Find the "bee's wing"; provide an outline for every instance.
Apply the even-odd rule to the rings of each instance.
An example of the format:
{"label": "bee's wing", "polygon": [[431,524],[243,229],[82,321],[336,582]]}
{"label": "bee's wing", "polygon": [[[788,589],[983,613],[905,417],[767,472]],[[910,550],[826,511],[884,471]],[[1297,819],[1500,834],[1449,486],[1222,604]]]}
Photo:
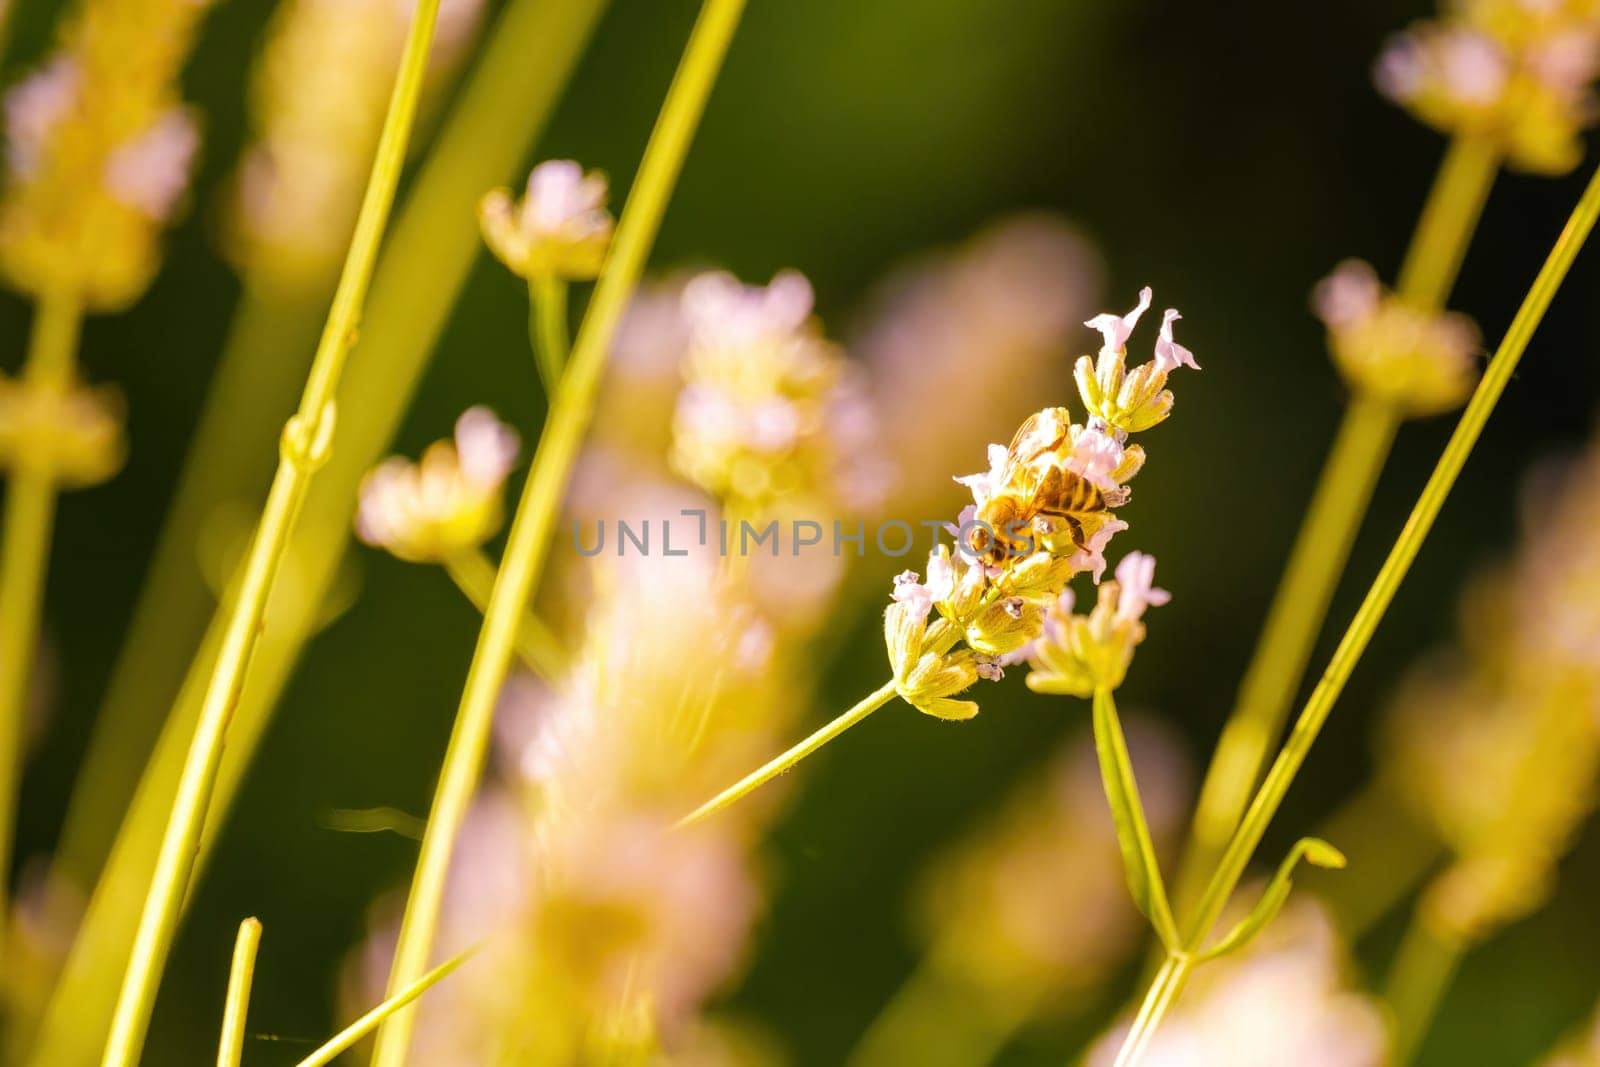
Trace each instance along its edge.
{"label": "bee's wing", "polygon": [[1066,408],[1055,407],[1044,409],[1032,415],[1019,427],[1007,452],[1013,466],[1028,464],[1040,456],[1057,450],[1070,434],[1070,415]]}

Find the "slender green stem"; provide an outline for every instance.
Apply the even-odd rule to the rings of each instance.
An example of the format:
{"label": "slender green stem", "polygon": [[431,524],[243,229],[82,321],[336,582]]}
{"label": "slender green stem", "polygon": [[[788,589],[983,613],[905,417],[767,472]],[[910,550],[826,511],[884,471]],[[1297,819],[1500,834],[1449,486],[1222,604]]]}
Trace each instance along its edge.
{"label": "slender green stem", "polygon": [[[338,394],[341,410],[333,454],[312,487],[291,543],[304,595],[277,598],[234,715],[199,860],[203,863],[215,841],[218,817],[236,795],[299,655],[319,625],[324,598],[335,583],[351,535],[350,503],[364,474],[385,455],[461,288],[483,246],[472,216],[484,189],[508,182],[534,145],[606,5],[605,0],[511,0],[501,10],[483,50],[385,238],[369,297],[358,357],[347,366]],[[147,886],[230,607],[219,608],[204,635],[203,654],[184,665],[169,646],[134,649],[126,704],[108,698],[97,719],[97,745],[109,720],[141,715],[155,724],[178,693],[135,794],[130,780],[117,775],[78,781],[63,839],[78,842],[68,873],[79,885],[90,885],[103,861],[105,865],[28,1057],[42,1067],[74,1067],[98,1061]],[[151,596],[160,604],[169,574],[152,574]],[[192,567],[192,556],[171,557]]]}
{"label": "slender green stem", "polygon": [[744,777],[697,808],[678,822],[679,827],[690,825],[722,810],[771,780],[787,772],[803,760],[887,704],[896,694],[896,684],[891,680],[805,739]]}
{"label": "slender green stem", "polygon": [[[608,350],[625,306],[636,286],[703,109],[744,6],[744,0],[705,0],[648,145],[568,365],[553,401],[513,523],[466,680],[407,903],[390,978],[390,991],[400,988],[427,968],[455,840],[475,790],[491,733],[493,711],[512,656],[517,627],[541,575],[569,475],[590,422]],[[380,1067],[400,1067],[407,1057],[413,1014],[404,1010],[387,1020],[379,1033],[373,1062]]]}
{"label": "slender green stem", "polygon": [[1186,948],[1191,954],[1202,946],[1237,885],[1266,830],[1421,547],[1551,301],[1600,214],[1600,173],[1597,169],[1488,366],[1396,542],[1345,633],[1291,733],[1229,843],[1201,899],[1187,936]]}
{"label": "slender green stem", "polygon": [[1125,738],[1111,690],[1102,686],[1093,695],[1092,726],[1103,786],[1123,854],[1123,863],[1136,904],[1150,919],[1163,944],[1170,950],[1177,949],[1179,940]]}
{"label": "slender green stem", "polygon": [[[33,462],[33,456],[46,456],[48,449],[23,449],[8,474],[3,523],[0,527],[0,916],[8,914],[5,892],[14,833],[17,795],[20,784],[25,711],[37,644],[54,519],[57,484],[48,460]],[[60,395],[72,386],[81,313],[79,301],[64,294],[45,294],[38,301],[22,376],[24,388],[42,395]]]}
{"label": "slender green stem", "polygon": [[[566,657],[558,639],[536,614],[527,612],[516,631],[515,651],[527,668],[542,678],[551,679],[559,676]],[[474,606],[483,612],[488,607],[496,572],[494,565],[480,550],[445,560],[445,569],[460,590]]]}
{"label": "slender green stem", "polygon": [[1443,306],[1449,296],[1501,162],[1501,153],[1491,140],[1465,136],[1452,139],[1427,199],[1400,272],[1396,288],[1398,295],[1429,311]]}
{"label": "slender green stem", "polygon": [[1394,1023],[1394,1036],[1389,1063],[1393,1067],[1406,1067],[1415,1057],[1467,947],[1461,938],[1436,929],[1419,906],[1391,964],[1385,991],[1385,999]]}
{"label": "slender green stem", "polygon": [[[1347,410],[1298,535],[1202,786],[1189,842],[1176,884],[1179,914],[1188,914],[1241,818],[1270,751],[1279,738],[1379,476],[1387,460],[1400,420],[1399,413],[1373,399],[1355,396]],[[1398,294],[1414,306],[1432,311],[1442,307],[1456,278],[1499,167],[1500,153],[1484,140],[1464,137],[1451,141],[1429,193],[1400,273]]]}
{"label": "slender green stem", "polygon": [[238,1067],[241,1061],[246,1021],[257,953],[262,931],[261,923],[254,917],[243,920],[238,930],[227,989],[217,1061],[218,1067]]}
{"label": "slender green stem", "polygon": [[432,986],[447,976],[468,959],[471,954],[469,950],[436,967],[355,1021],[302,1061],[296,1067],[323,1067],[378,1027],[395,1012],[417,999]]}
{"label": "slender green stem", "polygon": [[1180,914],[1191,909],[1245,809],[1270,750],[1282,732],[1294,691],[1300,682],[1379,475],[1387,459],[1400,419],[1390,407],[1357,395],[1347,409],[1242,682],[1235,706],[1226,722],[1200,792],[1189,845],[1179,877],[1177,897]]}
{"label": "slender green stem", "polygon": [[421,0],[414,15],[351,246],[299,409],[284,429],[278,469],[245,564],[243,580],[203,697],[197,726],[182,770],[113,1018],[103,1063],[110,1067],[122,1067],[137,1061],[176,927],[221,761],[228,724],[243,687],[269,599],[296,517],[317,469],[327,460],[335,419],[332,397],[355,335],[373,265],[397,184],[424,76],[439,0]]}
{"label": "slender green stem", "polygon": [[1193,971],[1193,958],[1187,955],[1169,954],[1156,976],[1119,1052],[1114,1067],[1134,1067],[1143,1055],[1159,1025],[1186,985]]}
{"label": "slender green stem", "polygon": [[567,296],[569,287],[564,279],[547,275],[529,279],[530,321],[530,336],[539,373],[548,396],[553,396],[559,386],[569,353]]}

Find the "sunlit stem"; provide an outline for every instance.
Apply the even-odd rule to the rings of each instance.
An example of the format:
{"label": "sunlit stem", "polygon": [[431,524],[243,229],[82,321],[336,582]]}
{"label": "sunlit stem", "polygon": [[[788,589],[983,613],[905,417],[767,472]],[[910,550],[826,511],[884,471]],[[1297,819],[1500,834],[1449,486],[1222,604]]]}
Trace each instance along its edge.
{"label": "sunlit stem", "polygon": [[436,967],[389,998],[341,1031],[309,1056],[299,1062],[296,1067],[324,1067],[380,1026],[382,1022],[394,1013],[417,999],[432,986],[446,977],[465,962],[472,955],[469,950]]}
{"label": "sunlit stem", "polygon": [[[1188,914],[1242,815],[1273,746],[1278,740],[1379,476],[1388,458],[1401,415],[1385,404],[1357,395],[1347,410],[1297,537],[1201,790],[1189,843],[1176,886],[1180,914]],[[1397,294],[1424,311],[1439,311],[1451,290],[1500,164],[1500,154],[1491,144],[1471,137],[1452,140],[1430,191],[1400,273]]]}
{"label": "sunlit stem", "polygon": [[[334,451],[312,488],[291,543],[302,595],[277,598],[234,715],[198,862],[203,865],[217,837],[217,817],[236,796],[300,653],[321,624],[323,603],[337,580],[351,535],[351,505],[363,476],[385,456],[482,244],[472,214],[484,190],[509,180],[531,151],[606,5],[605,0],[508,0],[487,35],[481,55],[457,96],[385,238],[364,315],[360,356],[347,367],[340,386],[341,409]],[[30,1061],[42,1067],[91,1062],[99,1056],[147,887],[228,611],[217,611],[204,633],[206,655],[175,663],[182,653],[167,643],[125,645],[126,688],[102,703],[93,739],[117,773],[78,778],[57,857],[78,885],[96,884],[89,907],[38,1030]],[[145,741],[126,744],[108,722],[160,724],[174,692],[179,694],[143,774],[120,772],[124,760],[144,764]],[[157,561],[145,597],[161,605],[185,601],[194,585],[174,562],[164,573]],[[167,558],[193,566],[192,557],[175,551]]]}
{"label": "sunlit stem", "polygon": [[1390,1059],[1391,1067],[1404,1067],[1412,1061],[1429,1029],[1438,1007],[1467,947],[1460,937],[1438,930],[1427,918],[1424,910],[1419,907],[1401,942],[1387,979],[1385,997],[1394,1025]]}
{"label": "sunlit stem", "polygon": [[[558,677],[566,657],[559,641],[537,615],[527,611],[516,632],[515,651],[526,667],[543,679],[552,679]],[[480,551],[472,551],[447,559],[444,564],[446,571],[464,595],[480,612],[487,609],[495,577],[495,565]]]}
{"label": "sunlit stem", "polygon": [[202,701],[199,719],[183,767],[112,1020],[103,1062],[109,1067],[122,1067],[137,1061],[178,920],[221,761],[228,724],[239,697],[294,522],[315,473],[329,454],[335,417],[332,398],[354,339],[378,247],[387,222],[423,82],[439,0],[418,0],[349,251],[299,409],[286,426],[280,447],[280,463],[245,563],[243,578]]}
{"label": "sunlit stem", "polygon": [[223,1016],[217,1061],[218,1067],[238,1067],[241,1061],[250,994],[253,981],[255,962],[262,931],[261,923],[254,917],[243,920],[238,931],[231,965]]}
{"label": "sunlit stem", "polygon": [[[514,650],[516,632],[541,576],[569,476],[592,418],[601,377],[616,328],[636,286],[701,115],[743,9],[743,0],[705,0],[644,155],[561,383],[556,392],[511,529],[464,686],[407,903],[389,981],[392,993],[427,969],[454,844],[476,788],[491,735],[493,711]],[[374,1062],[379,1067],[399,1067],[406,1061],[413,1021],[411,1011],[402,1011],[388,1019],[379,1032]]]}
{"label": "sunlit stem", "polygon": [[530,319],[530,337],[539,373],[548,396],[553,396],[558,388],[569,353],[567,296],[568,286],[563,279],[546,274],[529,279]]}
{"label": "sunlit stem", "polygon": [[1501,152],[1491,140],[1465,136],[1452,139],[1428,196],[1397,281],[1396,293],[1423,309],[1432,310],[1443,306],[1454,284],[1502,160]]}
{"label": "sunlit stem", "polygon": [[[1397,540],[1337,648],[1292,731],[1228,845],[1202,897],[1187,936],[1186,948],[1191,954],[1204,943],[1243,874],[1255,850],[1411,566],[1484,427],[1567,272],[1600,215],[1600,173],[1595,172],[1487,368]],[[1153,1009],[1152,1031],[1166,1009]]]}
{"label": "sunlit stem", "polygon": [[[0,655],[0,916],[6,915],[5,872],[9,871],[22,759],[21,752],[29,685],[35,658],[54,518],[57,484],[47,458],[36,464],[32,457],[44,455],[48,449],[22,449],[8,473],[4,517],[0,525]],[[40,297],[34,316],[28,352],[22,372],[23,388],[43,394],[61,394],[72,387],[81,312],[79,301],[63,294],[46,294]]]}
{"label": "sunlit stem", "polygon": [[896,684],[891,680],[805,739],[744,777],[697,808],[677,823],[680,828],[695,823],[728,807],[766,783],[790,770],[803,760],[868,717],[896,696]]}
{"label": "sunlit stem", "polygon": [[1120,1049],[1114,1067],[1132,1067],[1139,1062],[1160,1023],[1185,987],[1193,969],[1193,958],[1187,955],[1169,955],[1158,972]]}

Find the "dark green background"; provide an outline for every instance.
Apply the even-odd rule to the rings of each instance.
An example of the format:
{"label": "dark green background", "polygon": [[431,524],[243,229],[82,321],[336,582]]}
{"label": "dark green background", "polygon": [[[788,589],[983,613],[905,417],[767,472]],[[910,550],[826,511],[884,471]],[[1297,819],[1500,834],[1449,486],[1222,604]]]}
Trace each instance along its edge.
{"label": "dark green background", "polygon": [[[1136,514],[1140,547],[1156,554],[1175,601],[1157,615],[1123,698],[1158,710],[1203,753],[1215,738],[1343,399],[1306,306],[1309,286],[1342,257],[1359,254],[1392,276],[1444,142],[1375,96],[1367,72],[1382,36],[1425,12],[1423,4],[1032,0],[752,0],[662,231],[654,263],[722,262],[752,280],[793,265],[816,281],[823,318],[842,334],[869,283],[906,254],[962,238],[991,217],[1018,207],[1051,206],[1078,221],[1101,245],[1118,311],[1143,283],[1184,312],[1183,335],[1206,369],[1182,382],[1180,416],[1152,436]],[[424,811],[477,626],[440,574],[366,554],[361,602],[317,641],[287,694],[180,941],[153,1034],[149,1063],[195,1063],[210,1054],[233,931],[241,915],[259,914],[266,927],[250,1027],[285,1039],[249,1048],[247,1063],[290,1063],[332,1024],[331,991],[342,955],[362,937],[366,902],[408,876],[415,845],[397,837],[336,835],[316,824],[325,809],[383,804]],[[778,884],[755,964],[736,1004],[776,1028],[801,1063],[836,1063],[915,958],[902,930],[903,890],[927,853],[984,811],[1014,775],[1087,717],[1074,702],[1029,698],[1013,680],[960,729],[904,712],[877,717],[823,757],[770,850]],[[245,71],[271,3],[230,0],[211,13],[187,82],[208,123],[197,209],[172,238],[166,270],[137,309],[89,324],[83,356],[93,378],[120,382],[130,402],[132,460],[116,482],[63,501],[46,621],[61,662],[60,706],[25,782],[19,855],[47,851],[238,289],[213,247],[210,209],[241,142]],[[1407,661],[1451,630],[1460,579],[1515,538],[1514,485],[1531,462],[1584,439],[1600,388],[1595,302],[1600,258],[1581,258],[1265,847],[1274,855],[1367,775],[1369,715]],[[1431,1064],[1524,1063],[1588,1011],[1600,982],[1600,846],[1589,834],[1567,865],[1556,903],[1474,955],[1451,994],[1422,1059]],[[537,155],[578,157],[626,186],[696,7],[690,0],[615,0]],[[398,445],[413,453],[474,400],[528,410],[524,300],[497,269],[479,263]],[[1502,177],[1454,301],[1498,338],[1579,191],[1583,173],[1561,180]],[[1405,429],[1332,616],[1342,625],[1395,533],[1448,432],[1447,419]],[[881,644],[864,620],[858,654],[824,669],[822,716],[881,674]],[[13,62],[36,56],[48,39],[51,5],[21,0]],[[1024,1034],[1013,1062],[1058,1063],[1075,1036],[1067,1027]],[[27,309],[11,296],[0,302],[8,369],[21,357]],[[1382,927],[1363,950],[1366,963],[1381,967],[1397,930]]]}

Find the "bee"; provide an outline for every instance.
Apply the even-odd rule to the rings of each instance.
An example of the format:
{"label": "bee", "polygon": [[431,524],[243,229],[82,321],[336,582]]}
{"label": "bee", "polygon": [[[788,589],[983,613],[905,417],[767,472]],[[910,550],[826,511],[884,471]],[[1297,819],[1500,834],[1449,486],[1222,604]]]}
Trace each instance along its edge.
{"label": "bee", "polygon": [[1067,535],[1078,549],[1086,548],[1090,537],[1104,524],[1110,509],[1125,504],[1131,495],[1125,487],[1105,491],[1066,465],[1071,453],[1070,412],[1057,406],[1039,411],[1024,422],[1011,442],[995,488],[975,516],[976,525],[965,535],[968,549],[994,567],[1032,552],[1036,544],[1036,536],[1046,539]]}

